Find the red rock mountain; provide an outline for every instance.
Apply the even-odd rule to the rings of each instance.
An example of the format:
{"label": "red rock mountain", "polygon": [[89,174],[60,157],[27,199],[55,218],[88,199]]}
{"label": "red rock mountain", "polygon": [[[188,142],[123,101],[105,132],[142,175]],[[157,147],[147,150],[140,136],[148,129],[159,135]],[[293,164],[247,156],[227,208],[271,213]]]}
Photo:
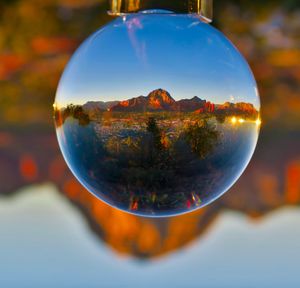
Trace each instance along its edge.
{"label": "red rock mountain", "polygon": [[253,104],[249,103],[240,102],[236,103],[225,102],[225,103],[220,105],[216,105],[216,110],[219,111],[227,111],[233,113],[245,113],[250,115],[255,114],[259,113],[258,112],[254,106]]}
{"label": "red rock mountain", "polygon": [[162,89],[158,89],[153,91],[147,96],[141,96],[124,101],[119,102],[117,105],[113,106],[110,110],[113,111],[124,112],[122,111],[131,112],[135,112],[158,111],[172,111],[176,110],[176,101],[172,98],[168,92]]}
{"label": "red rock mountain", "polygon": [[150,109],[161,110],[175,110],[174,107],[175,109],[176,102],[171,96],[168,92],[162,89],[158,89],[153,91],[147,96],[148,106]]}
{"label": "red rock mountain", "polygon": [[184,99],[176,102],[171,96],[168,92],[162,89],[158,89],[153,91],[147,96],[142,96],[124,101],[119,102],[117,105],[113,106],[110,110],[113,111],[124,112],[122,111],[131,112],[135,112],[158,111],[183,111],[187,112],[194,111],[204,106],[206,102],[205,100],[202,100],[196,96],[191,99]]}
{"label": "red rock mountain", "polygon": [[206,103],[206,100],[203,100],[196,96],[191,99],[187,99],[179,100],[177,103],[177,110],[187,112],[192,112],[196,110],[200,109],[204,107]]}
{"label": "red rock mountain", "polygon": [[205,113],[238,113],[236,114],[246,113],[250,115],[257,114],[257,111],[251,103],[234,103],[226,102],[223,104],[216,104],[203,100],[196,96],[191,99],[183,99],[176,102],[167,91],[162,89],[156,89],[148,94],[148,96],[140,96],[123,101],[101,102],[87,102],[83,107],[88,113],[105,111],[122,112],[139,112],[174,111],[186,112]]}
{"label": "red rock mountain", "polygon": [[92,110],[99,111],[97,112],[105,111],[118,104],[120,102],[118,101],[112,101],[108,102],[98,101],[88,101],[82,106],[84,110],[88,111]]}

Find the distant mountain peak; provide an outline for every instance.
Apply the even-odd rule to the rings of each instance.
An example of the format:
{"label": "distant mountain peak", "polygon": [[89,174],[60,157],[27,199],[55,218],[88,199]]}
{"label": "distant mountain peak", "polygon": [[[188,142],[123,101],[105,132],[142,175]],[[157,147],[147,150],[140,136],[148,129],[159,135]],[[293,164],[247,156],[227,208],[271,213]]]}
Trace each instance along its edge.
{"label": "distant mountain peak", "polygon": [[161,101],[165,103],[171,104],[177,102],[171,97],[170,93],[163,89],[159,88],[159,89],[154,90],[148,94],[147,98],[149,98],[149,102],[153,101],[157,101],[157,100]]}
{"label": "distant mountain peak", "polygon": [[243,112],[244,113],[253,114],[258,113],[252,103],[236,103],[226,102],[222,104],[215,104],[195,96],[190,99],[183,99],[176,101],[173,99],[169,92],[161,88],[152,91],[146,96],[140,96],[122,101],[99,102],[91,101],[87,102],[83,107],[87,111],[96,113],[100,111],[133,112],[148,112],[173,111],[203,113],[210,113],[223,110],[239,113]]}
{"label": "distant mountain peak", "polygon": [[190,100],[197,101],[204,101],[198,97],[199,96],[195,96]]}
{"label": "distant mountain peak", "polygon": [[180,111],[184,111],[189,112],[197,110],[201,108],[203,108],[206,103],[206,100],[203,100],[198,97],[199,96],[195,96],[191,99],[184,99],[180,100],[176,103],[178,108]]}
{"label": "distant mountain peak", "polygon": [[104,110],[105,111],[118,104],[120,102],[118,101],[110,101],[106,102],[100,101],[88,101],[83,105],[83,109],[87,111],[93,111],[95,112]]}
{"label": "distant mountain peak", "polygon": [[160,88],[152,91],[146,96],[141,96],[133,98],[123,101],[119,102],[118,104],[111,108],[111,111],[123,111],[134,112],[157,111],[171,111],[176,110],[176,102],[166,90]]}

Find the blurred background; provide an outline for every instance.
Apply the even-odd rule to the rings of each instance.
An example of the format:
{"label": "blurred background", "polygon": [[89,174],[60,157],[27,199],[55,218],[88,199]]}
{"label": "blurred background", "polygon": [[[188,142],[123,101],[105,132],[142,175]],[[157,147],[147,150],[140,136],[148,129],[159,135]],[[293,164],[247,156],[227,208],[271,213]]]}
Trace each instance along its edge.
{"label": "blurred background", "polygon": [[300,2],[296,0],[267,0],[263,1],[243,0],[214,1],[215,14],[213,24],[228,36],[248,60],[258,82],[262,104],[262,131],[254,157],[246,171],[234,187],[220,199],[204,209],[178,217],[159,219],[139,218],[116,210],[107,206],[88,193],[73,177],[65,164],[58,147],[53,122],[52,107],[58,82],[65,65],[79,44],[94,31],[112,19],[107,14],[107,0],[0,0],[0,287],[188,287],[299,287],[300,245],[300,37]]}

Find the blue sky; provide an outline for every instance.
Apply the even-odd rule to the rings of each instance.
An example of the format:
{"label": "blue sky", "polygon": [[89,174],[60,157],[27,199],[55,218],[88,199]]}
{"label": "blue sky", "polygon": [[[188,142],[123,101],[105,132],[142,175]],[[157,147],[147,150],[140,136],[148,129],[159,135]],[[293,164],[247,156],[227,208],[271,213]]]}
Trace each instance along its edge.
{"label": "blue sky", "polygon": [[187,15],[157,14],[159,15],[144,15],[128,16],[127,19],[118,18],[88,38],[75,54],[66,69],[58,90],[56,102],[62,105],[69,103],[83,104],[88,101],[101,101],[124,100],[142,95],[146,95],[153,90],[160,88],[167,90],[175,100],[197,96],[215,103],[234,102],[249,102],[259,108],[260,104],[257,95],[256,83],[244,59],[224,36],[210,25],[201,22],[198,18]]}

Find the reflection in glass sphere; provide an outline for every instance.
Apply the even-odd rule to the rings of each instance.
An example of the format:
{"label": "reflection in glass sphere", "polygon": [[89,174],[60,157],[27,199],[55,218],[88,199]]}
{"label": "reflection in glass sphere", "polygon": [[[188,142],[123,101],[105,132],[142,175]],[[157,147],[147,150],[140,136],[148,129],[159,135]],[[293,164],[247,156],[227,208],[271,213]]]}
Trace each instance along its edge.
{"label": "reflection in glass sphere", "polygon": [[180,214],[207,205],[228,190],[240,176],[252,156],[258,137],[260,122],[259,114],[260,104],[255,81],[247,63],[229,41],[219,32],[195,16],[167,13],[138,13],[117,19],[95,33],[79,48],[68,65],[60,82],[54,106],[58,140],[64,156],[73,173],[86,188],[100,199],[115,207],[135,214],[147,216],[163,216]]}

